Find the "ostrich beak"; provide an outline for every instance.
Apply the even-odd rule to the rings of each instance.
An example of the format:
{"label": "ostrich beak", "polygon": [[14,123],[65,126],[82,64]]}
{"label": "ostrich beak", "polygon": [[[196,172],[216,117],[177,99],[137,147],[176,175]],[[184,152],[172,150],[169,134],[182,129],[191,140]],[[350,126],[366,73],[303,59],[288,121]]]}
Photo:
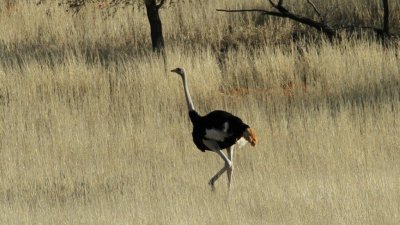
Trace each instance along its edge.
{"label": "ostrich beak", "polygon": [[177,70],[177,68],[170,71],[173,72],[177,73],[178,68]]}

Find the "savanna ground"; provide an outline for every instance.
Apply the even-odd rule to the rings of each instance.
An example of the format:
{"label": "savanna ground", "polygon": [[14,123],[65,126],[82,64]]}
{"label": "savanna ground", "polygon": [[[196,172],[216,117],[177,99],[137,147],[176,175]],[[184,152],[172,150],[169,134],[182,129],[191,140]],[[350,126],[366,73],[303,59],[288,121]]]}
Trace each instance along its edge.
{"label": "savanna ground", "polygon": [[[26,1],[1,12],[0,23],[0,224],[290,224],[400,224],[400,62],[398,42],[385,48],[366,32],[363,37],[344,37],[341,43],[329,43],[313,31],[286,20],[265,18],[255,14],[228,14],[216,12],[215,8],[267,7],[266,1],[179,1],[166,5],[161,11],[166,44],[167,67],[162,58],[151,52],[148,23],[142,6],[121,8],[112,13],[93,4],[74,14],[51,2],[38,5]],[[236,151],[233,188],[228,194],[225,175],[216,183],[217,190],[212,193],[207,185],[208,180],[223,164],[217,154],[198,152],[191,140],[191,125],[188,117],[180,77],[164,71],[181,65],[187,70],[192,94],[198,111],[203,114],[214,109],[224,109],[240,116],[257,131],[261,143],[254,148],[247,146]],[[333,21],[380,26],[380,1],[316,1],[316,5]],[[287,1],[299,12],[312,14],[312,10],[301,1]],[[400,13],[391,16],[391,30],[400,30]],[[294,31],[307,34],[306,40],[290,41]],[[400,12],[399,2],[391,1],[393,12]]]}

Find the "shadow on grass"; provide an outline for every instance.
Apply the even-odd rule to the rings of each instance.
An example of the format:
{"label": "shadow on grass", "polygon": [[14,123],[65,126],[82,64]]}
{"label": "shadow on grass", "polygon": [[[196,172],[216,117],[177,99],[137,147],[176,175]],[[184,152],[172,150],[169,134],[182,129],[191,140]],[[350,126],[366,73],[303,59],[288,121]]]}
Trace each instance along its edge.
{"label": "shadow on grass", "polygon": [[110,43],[101,43],[100,42],[87,44],[88,43],[72,43],[61,46],[52,44],[47,44],[17,43],[10,45],[5,45],[4,43],[0,43],[0,65],[4,68],[22,69],[29,61],[37,62],[42,65],[52,68],[56,65],[64,63],[72,58],[83,61],[87,64],[101,64],[101,66],[108,67],[111,65],[117,65],[128,58],[135,57],[151,53],[150,46],[146,45],[138,49],[136,44],[130,43],[124,43],[120,44]]}

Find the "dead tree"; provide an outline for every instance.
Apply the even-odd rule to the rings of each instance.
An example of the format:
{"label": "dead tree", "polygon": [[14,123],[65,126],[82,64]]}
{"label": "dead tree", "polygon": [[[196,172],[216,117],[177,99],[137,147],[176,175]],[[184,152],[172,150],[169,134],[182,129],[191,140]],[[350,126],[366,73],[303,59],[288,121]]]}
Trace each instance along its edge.
{"label": "dead tree", "polygon": [[226,12],[259,12],[265,15],[286,18],[290,19],[313,28],[324,34],[331,40],[338,36],[338,33],[343,30],[351,32],[362,29],[370,29],[374,30],[376,34],[379,38],[390,37],[391,35],[389,31],[389,9],[388,0],[382,0],[383,4],[384,11],[383,22],[383,28],[378,28],[367,26],[357,26],[353,25],[349,26],[338,25],[334,26],[329,25],[313,2],[311,0],[307,0],[307,2],[313,9],[313,11],[318,15],[318,20],[312,19],[305,16],[299,15],[292,12],[287,8],[283,4],[283,0],[279,0],[276,4],[273,0],[268,0],[270,4],[276,11],[265,10],[261,9],[239,9],[235,10],[223,9],[217,9],[217,11]]}
{"label": "dead tree", "polygon": [[164,46],[164,40],[162,30],[162,25],[161,20],[159,14],[159,10],[163,5],[165,2],[165,0],[161,0],[159,4],[156,3],[156,0],[144,0],[151,31],[151,36],[153,51],[160,52],[163,50]]}

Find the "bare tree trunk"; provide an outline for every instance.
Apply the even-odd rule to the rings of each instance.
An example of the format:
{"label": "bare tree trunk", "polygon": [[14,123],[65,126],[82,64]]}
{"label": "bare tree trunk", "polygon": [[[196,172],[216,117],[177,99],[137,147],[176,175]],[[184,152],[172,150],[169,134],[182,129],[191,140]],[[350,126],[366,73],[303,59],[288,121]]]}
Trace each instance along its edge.
{"label": "bare tree trunk", "polygon": [[151,34],[151,36],[153,51],[161,52],[163,50],[164,46],[164,42],[162,30],[162,25],[158,10],[160,9],[160,7],[164,4],[165,0],[160,0],[162,1],[158,4],[157,5],[156,0],[144,0],[147,12],[147,16],[150,24]]}
{"label": "bare tree trunk", "polygon": [[383,26],[383,32],[385,35],[389,35],[389,9],[388,0],[382,0],[383,4],[384,11]]}

